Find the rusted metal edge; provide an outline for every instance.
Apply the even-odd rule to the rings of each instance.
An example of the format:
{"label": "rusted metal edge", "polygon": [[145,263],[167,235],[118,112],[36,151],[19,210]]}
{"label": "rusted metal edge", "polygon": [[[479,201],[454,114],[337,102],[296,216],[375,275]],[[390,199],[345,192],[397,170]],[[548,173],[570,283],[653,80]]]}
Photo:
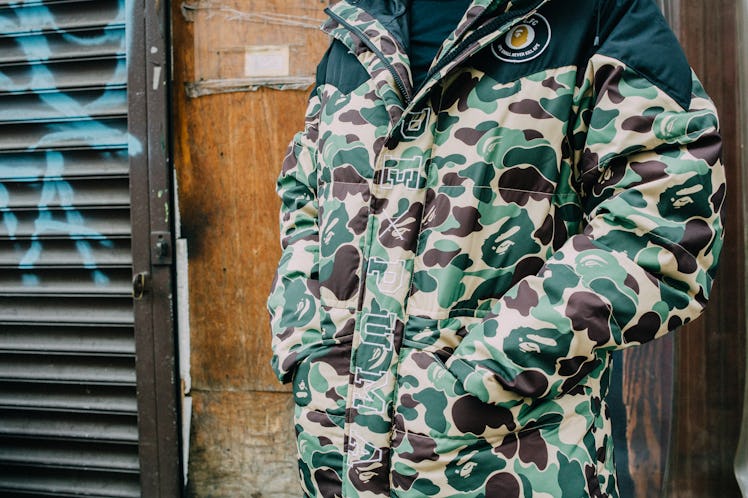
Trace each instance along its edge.
{"label": "rusted metal edge", "polygon": [[181,438],[181,421],[174,308],[174,265],[171,256],[173,245],[172,187],[171,134],[169,89],[170,67],[170,43],[168,2],[144,2],[135,8],[129,21],[128,71],[129,133],[141,147],[130,149],[130,176],[133,274],[147,273],[148,277],[148,290],[143,299],[133,301],[135,335],[138,414],[138,449],[141,474],[141,496],[152,498],[180,498],[184,489]]}

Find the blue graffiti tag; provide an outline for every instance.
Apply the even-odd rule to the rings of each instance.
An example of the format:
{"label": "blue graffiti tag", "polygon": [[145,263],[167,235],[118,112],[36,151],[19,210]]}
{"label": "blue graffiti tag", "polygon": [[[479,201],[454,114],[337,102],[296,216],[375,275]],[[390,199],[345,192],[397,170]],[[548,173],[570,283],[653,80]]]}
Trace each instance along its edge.
{"label": "blue graffiti tag", "polygon": [[[95,247],[114,248],[114,241],[90,224],[76,197],[75,183],[66,180],[66,150],[126,150],[131,157],[143,153],[143,145],[126,130],[127,102],[127,80],[126,41],[130,35],[126,25],[125,8],[132,9],[132,3],[120,0],[108,4],[108,9],[102,16],[109,16],[108,21],[91,28],[78,25],[65,6],[12,3],[0,9],[0,34],[13,40],[13,45],[0,60],[0,97],[5,96],[9,105],[0,106],[0,124],[13,124],[33,130],[23,149],[0,146],[0,212],[2,216],[0,239],[29,243],[17,261],[17,268],[22,271],[22,285],[30,287],[42,285],[39,274],[34,271],[42,267],[47,240],[72,240],[82,267],[90,271],[92,282],[97,286],[109,286],[112,280],[96,262]],[[76,69],[69,60],[69,53],[76,53],[84,65],[86,60],[103,61],[94,69],[109,71],[108,80],[81,84],[71,83],[59,87],[60,67],[67,65],[67,74]],[[18,160],[19,156],[28,153],[44,161]],[[26,196],[21,211],[16,196],[21,189]],[[28,228],[28,212],[34,212],[33,228]],[[34,209],[27,197],[31,194],[38,197]],[[96,171],[88,183],[96,181]]]}

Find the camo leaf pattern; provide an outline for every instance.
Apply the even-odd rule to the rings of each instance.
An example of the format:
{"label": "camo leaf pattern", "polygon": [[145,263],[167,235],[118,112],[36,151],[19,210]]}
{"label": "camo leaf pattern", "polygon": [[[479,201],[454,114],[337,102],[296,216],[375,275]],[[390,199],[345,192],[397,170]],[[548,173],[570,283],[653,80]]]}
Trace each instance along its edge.
{"label": "camo leaf pattern", "polygon": [[[292,141],[278,181],[282,254],[268,304],[273,328],[273,367],[280,380],[293,384],[301,486],[306,497],[441,496],[523,498],[618,498],[610,426],[606,401],[611,351],[650,341],[698,317],[708,300],[722,244],[725,186],[716,109],[687,65],[678,80],[691,82],[688,103],[649,73],[605,52],[606,42],[582,64],[551,64],[514,79],[501,77],[502,65],[478,63],[493,42],[537,12],[552,17],[546,6],[559,6],[555,1],[488,2],[475,1],[442,50],[446,52],[496,16],[522,9],[516,18],[501,17],[501,29],[481,36],[413,96],[407,56],[387,25],[354,2],[336,2],[325,30],[347,49],[325,62],[308,106],[306,127]],[[363,67],[370,78],[353,85],[350,77]]]}

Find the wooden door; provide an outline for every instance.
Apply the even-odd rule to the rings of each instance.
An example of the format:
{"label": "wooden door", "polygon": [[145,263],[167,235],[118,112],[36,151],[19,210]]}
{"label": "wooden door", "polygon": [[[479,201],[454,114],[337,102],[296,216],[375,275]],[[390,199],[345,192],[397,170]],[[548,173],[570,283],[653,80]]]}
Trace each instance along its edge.
{"label": "wooden door", "polygon": [[327,46],[326,36],[319,31],[324,3],[311,0],[216,1],[173,2],[175,156],[183,236],[188,240],[190,304],[192,429],[189,458],[189,491],[193,496],[229,497],[248,496],[299,497],[300,491],[296,482],[294,432],[291,421],[292,400],[287,388],[275,380],[270,368],[270,334],[265,302],[280,252],[277,215],[280,203],[273,189],[288,142],[301,126],[316,63]]}

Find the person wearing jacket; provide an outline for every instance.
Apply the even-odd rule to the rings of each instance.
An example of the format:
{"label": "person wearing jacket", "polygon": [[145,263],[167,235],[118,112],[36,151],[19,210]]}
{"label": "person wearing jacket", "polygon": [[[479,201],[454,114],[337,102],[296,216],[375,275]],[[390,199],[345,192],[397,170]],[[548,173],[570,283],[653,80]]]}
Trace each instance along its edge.
{"label": "person wearing jacket", "polygon": [[725,187],[717,113],[653,0],[486,0],[435,2],[425,9],[423,0],[340,0],[326,10],[331,44],[318,67],[316,84],[309,100],[305,127],[292,141],[279,178],[282,253],[269,301],[273,339],[273,367],[280,381],[293,383],[301,485],[306,496],[334,497],[437,496],[520,498],[618,497],[607,395],[610,382],[611,352],[658,338],[697,317],[707,302],[721,247]]}

